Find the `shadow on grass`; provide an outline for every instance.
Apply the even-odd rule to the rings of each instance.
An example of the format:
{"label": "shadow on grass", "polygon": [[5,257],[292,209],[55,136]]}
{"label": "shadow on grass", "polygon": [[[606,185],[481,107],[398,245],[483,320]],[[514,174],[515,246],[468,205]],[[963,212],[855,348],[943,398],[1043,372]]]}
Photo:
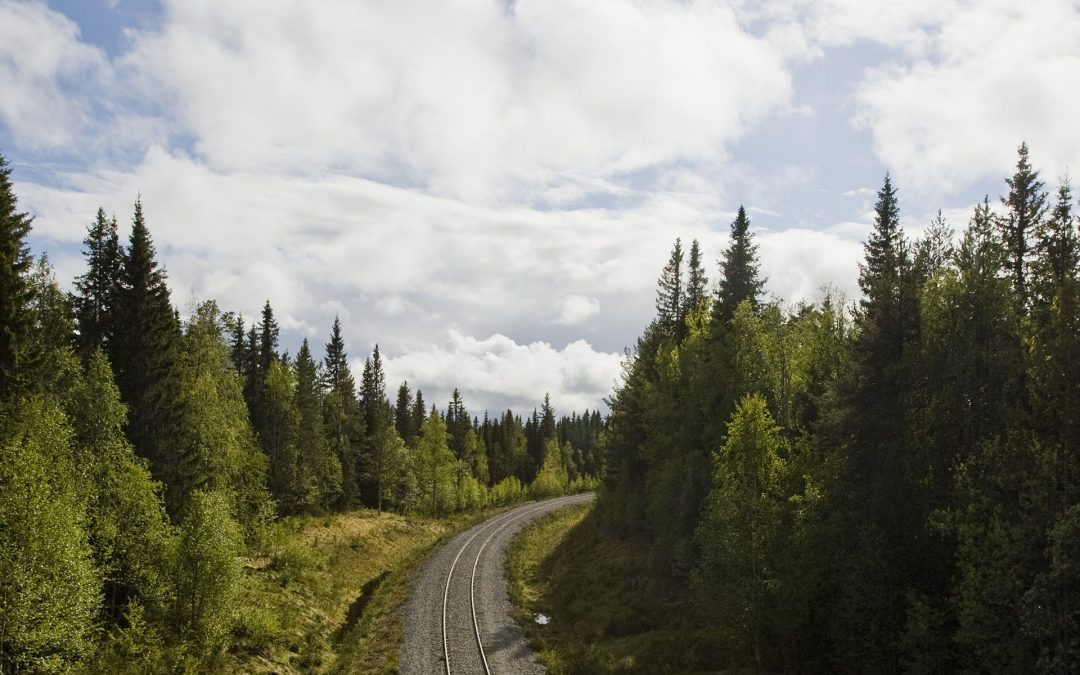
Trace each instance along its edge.
{"label": "shadow on grass", "polygon": [[[715,669],[726,660],[718,651],[706,624],[696,612],[686,579],[653,566],[650,541],[640,536],[616,532],[606,526],[600,513],[593,508],[587,515],[557,514],[528,530],[517,547],[518,555],[536,557],[525,581],[526,615],[519,616],[541,661],[553,674],[738,672]],[[539,611],[552,617],[549,625],[539,625],[528,619]]]}
{"label": "shadow on grass", "polygon": [[375,595],[375,592],[391,572],[388,570],[383,572],[363,585],[360,593],[349,607],[345,621],[335,632],[332,639],[335,645],[340,644],[341,640],[352,630],[363,615],[365,610]]}

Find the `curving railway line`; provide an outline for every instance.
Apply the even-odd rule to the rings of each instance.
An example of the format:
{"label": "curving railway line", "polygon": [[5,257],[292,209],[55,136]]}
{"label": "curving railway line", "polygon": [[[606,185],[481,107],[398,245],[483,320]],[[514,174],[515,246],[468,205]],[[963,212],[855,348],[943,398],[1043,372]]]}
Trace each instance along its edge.
{"label": "curving railway line", "polygon": [[405,632],[400,664],[402,673],[429,675],[516,675],[544,672],[527,646],[523,631],[511,619],[504,566],[505,550],[514,534],[531,522],[561,507],[591,499],[591,494],[563,497],[522,505],[493,517],[456,536],[432,555],[424,564],[418,576],[412,597],[406,607]]}

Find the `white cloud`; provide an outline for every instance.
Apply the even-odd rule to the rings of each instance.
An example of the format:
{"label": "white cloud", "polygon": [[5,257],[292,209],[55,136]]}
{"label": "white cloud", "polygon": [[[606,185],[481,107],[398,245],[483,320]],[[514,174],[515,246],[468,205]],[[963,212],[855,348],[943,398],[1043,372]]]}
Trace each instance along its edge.
{"label": "white cloud", "polygon": [[556,323],[569,326],[577,325],[598,312],[600,308],[599,302],[595,298],[591,298],[579,295],[570,295],[564,299],[558,316],[555,320]]}
{"label": "white cloud", "polygon": [[621,354],[597,352],[585,340],[570,342],[561,350],[544,341],[520,344],[501,334],[479,339],[450,330],[444,343],[429,345],[422,350],[406,351],[396,355],[384,352],[384,368],[389,386],[395,387],[404,379],[424,390],[427,401],[442,407],[455,387],[460,389],[468,408],[475,413],[485,409],[497,412],[499,404],[512,406],[515,411],[524,413],[537,405],[548,392],[558,410],[567,411],[596,407],[601,399],[609,394],[621,375]]}
{"label": "white cloud", "polygon": [[[451,324],[474,335],[510,331],[541,339],[545,330],[541,321],[551,316],[551,297],[567,299],[589,288],[588,300],[572,299],[561,317],[583,328],[606,311],[633,311],[642,325],[649,316],[654,279],[675,236],[709,238],[709,212],[666,198],[651,199],[636,209],[554,211],[476,206],[347,176],[291,177],[215,171],[183,155],[155,148],[130,172],[106,170],[62,175],[62,188],[19,182],[20,203],[36,215],[34,235],[48,246],[77,246],[99,204],[117,215],[124,231],[129,227],[132,201],[141,193],[147,220],[181,307],[192,298],[216,298],[221,306],[253,317],[267,297],[281,316],[290,317],[299,331],[325,330],[338,312],[366,342],[418,343]],[[603,342],[619,350],[634,335],[599,334]]]}
{"label": "white cloud", "polygon": [[869,72],[858,88],[859,122],[872,130],[877,152],[907,185],[936,194],[947,193],[980,178],[1001,175],[1014,164],[1016,147],[1024,139],[1031,145],[1034,163],[1053,181],[1070,165],[1080,164],[1080,138],[1076,133],[1075,111],[1080,105],[1080,90],[1071,84],[1080,81],[1080,8],[1073,2],[1050,0],[1024,3],[994,1],[970,4],[951,14],[933,35],[931,56],[908,63],[891,64]]}
{"label": "white cloud", "polygon": [[1075,132],[1074,112],[1080,105],[1080,90],[1071,84],[1080,80],[1080,5],[1071,0],[1012,1],[914,0],[903,2],[884,0],[744,0],[734,3],[741,21],[752,26],[792,62],[831,58],[831,49],[871,47],[862,53],[870,58],[857,81],[837,81],[830,99],[841,108],[852,111],[855,126],[871,131],[875,155],[896,175],[898,183],[929,201],[941,200],[980,181],[1004,175],[1015,162],[1016,145],[1025,140],[1030,144],[1036,164],[1052,182],[1080,161],[1080,139]]}
{"label": "white cloud", "polygon": [[358,3],[342,0],[300,5],[280,0],[171,0],[160,30],[135,34],[135,48],[117,63],[118,72],[132,78],[193,137],[195,154],[218,170],[317,174],[339,171],[422,185],[428,192],[486,202],[536,195],[548,188],[553,199],[580,183],[595,188],[597,178],[670,162],[714,159],[751,124],[787,105],[792,83],[774,46],[743,31],[731,10],[709,1],[517,0],[509,11],[505,2],[468,0],[433,3]]}
{"label": "white cloud", "polygon": [[[1078,155],[1070,115],[1075,106],[1079,27],[1074,6],[1050,1],[1013,7],[918,0],[910,3],[793,0],[783,3],[642,0],[452,0],[438,3],[256,0],[167,0],[161,25],[129,32],[131,50],[112,60],[79,40],[76,26],[41,3],[0,3],[0,120],[20,148],[122,148],[138,152],[51,174],[52,185],[17,182],[22,205],[36,213],[35,238],[67,251],[55,256],[65,281],[80,270],[74,250],[99,204],[128,224],[133,198],[141,192],[151,229],[181,308],[195,298],[216,298],[221,306],[253,316],[269,297],[290,338],[305,335],[320,345],[337,313],[359,359],[379,340],[393,375],[442,395],[461,385],[478,407],[508,401],[525,409],[550,390],[561,409],[595,407],[617,375],[617,354],[652,317],[655,280],[675,238],[699,239],[713,280],[734,207],[742,200],[760,223],[817,223],[787,199],[824,181],[819,166],[802,156],[773,168],[733,154],[747,131],[766,118],[806,120],[807,104],[792,99],[791,64],[862,42],[885,46],[886,66],[837,86],[874,137],[875,149],[906,189],[946,189],[1011,166],[1016,142],[1025,137],[1050,178]],[[853,297],[874,190],[853,190],[825,229],[756,230],[769,293],[791,300],[812,299],[830,282]],[[815,105],[809,118],[823,120],[837,111]],[[767,27],[752,34],[745,27],[758,20]]]}
{"label": "white cloud", "polygon": [[801,229],[791,229],[780,232],[757,233],[762,276],[767,277],[767,292],[792,303],[799,300],[816,301],[822,287],[828,284],[846,293],[849,298],[858,297],[858,265],[863,257],[863,246],[861,242],[833,233]]}
{"label": "white cloud", "polygon": [[895,48],[908,55],[921,55],[931,48],[935,31],[940,23],[954,17],[965,3],[957,0],[909,0],[905,2],[891,2],[887,0],[737,0],[733,3],[743,23],[762,26],[761,32],[789,58],[800,60],[819,58],[830,48],[851,46],[860,42],[873,42]]}
{"label": "white cloud", "polygon": [[80,41],[78,26],[61,14],[51,11],[42,3],[11,0],[0,5],[0,119],[16,136],[20,143],[28,147],[50,149],[79,140],[92,124],[89,111],[68,95],[64,88],[83,79],[96,79],[102,76],[105,60],[100,51]]}

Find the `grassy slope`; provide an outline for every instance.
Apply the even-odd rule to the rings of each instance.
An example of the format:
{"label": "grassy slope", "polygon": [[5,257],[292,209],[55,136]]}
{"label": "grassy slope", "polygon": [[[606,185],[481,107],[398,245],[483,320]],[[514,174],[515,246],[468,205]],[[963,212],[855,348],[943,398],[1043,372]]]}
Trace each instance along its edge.
{"label": "grassy slope", "polygon": [[447,535],[459,530],[475,518],[466,516],[446,519],[413,518],[370,511],[360,511],[332,516],[291,518],[274,525],[268,535],[267,556],[246,561],[235,643],[221,666],[224,672],[280,673],[297,672],[395,672],[402,629],[399,609],[408,597],[415,568],[429,550]]}
{"label": "grassy slope", "polygon": [[[512,598],[517,612],[542,663],[554,674],[702,672],[702,664],[720,660],[694,625],[685,583],[678,583],[648,566],[647,543],[606,531],[591,505],[561,510],[525,530],[512,543],[507,562]],[[551,623],[543,627],[531,619],[539,611],[551,617]]]}

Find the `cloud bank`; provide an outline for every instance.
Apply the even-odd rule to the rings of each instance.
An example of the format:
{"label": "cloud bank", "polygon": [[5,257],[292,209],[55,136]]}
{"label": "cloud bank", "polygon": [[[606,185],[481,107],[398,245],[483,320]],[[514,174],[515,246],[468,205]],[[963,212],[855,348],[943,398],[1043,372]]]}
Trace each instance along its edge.
{"label": "cloud bank", "polygon": [[[39,0],[10,0],[0,5],[0,143],[13,163],[21,204],[36,215],[33,246],[46,249],[66,282],[83,268],[78,244],[99,204],[126,222],[139,194],[180,307],[206,297],[251,316],[270,298],[285,330],[283,343],[324,342],[335,313],[341,315],[352,356],[361,360],[378,341],[392,375],[431,391],[438,403],[456,385],[468,392],[470,408],[518,406],[526,412],[549,390],[561,409],[598,406],[617,375],[618,356],[651,317],[656,277],[676,236],[700,240],[712,279],[737,204],[750,206],[769,294],[789,300],[814,299],[827,283],[855,298],[858,261],[880,175],[891,169],[900,187],[906,222],[918,227],[940,206],[960,220],[991,178],[1007,174],[1018,142],[1026,138],[1050,181],[1080,158],[1073,120],[1080,72],[1080,10],[1074,3],[932,2],[637,0],[454,0],[436,3],[165,0],[158,24],[125,27],[123,48],[109,52],[85,39],[76,23]],[[822,225],[787,193],[807,195],[822,176],[813,156],[773,160],[735,154],[739,142],[773,125],[801,124],[813,130],[836,117],[847,133],[829,150],[846,159],[880,161],[881,173],[859,177],[835,193],[843,216]],[[830,89],[810,106],[799,80],[810,66],[824,69]],[[846,54],[873,55],[857,68],[841,67]],[[799,148],[778,147],[765,154],[785,157]]]}

